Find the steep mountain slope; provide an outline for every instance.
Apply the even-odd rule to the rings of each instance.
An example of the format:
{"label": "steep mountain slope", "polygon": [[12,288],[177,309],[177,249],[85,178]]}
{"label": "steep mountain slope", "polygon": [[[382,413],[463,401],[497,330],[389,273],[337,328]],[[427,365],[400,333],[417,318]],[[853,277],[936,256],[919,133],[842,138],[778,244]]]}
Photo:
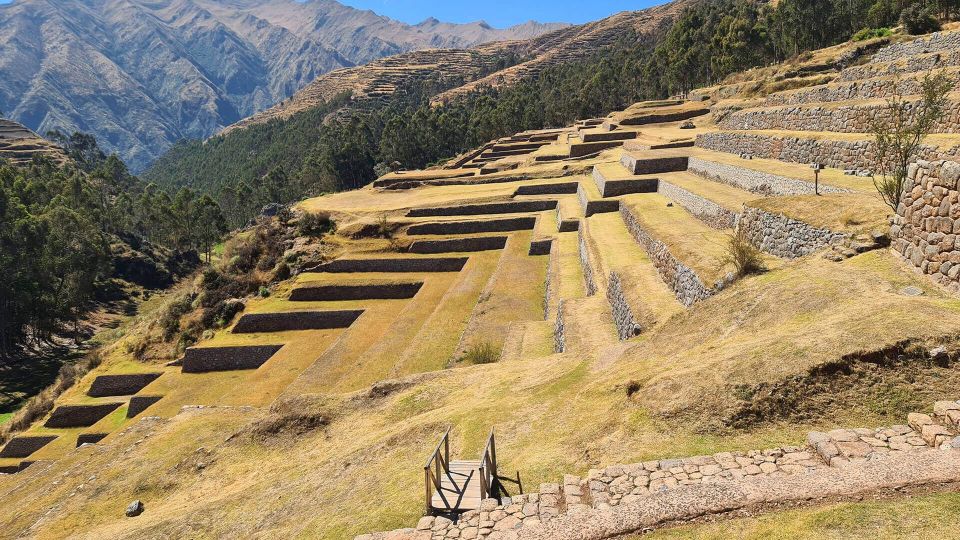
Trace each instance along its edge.
{"label": "steep mountain slope", "polygon": [[564,26],[527,23],[514,29],[496,30],[483,23],[455,25],[429,20],[414,27],[330,0],[161,0],[153,3],[136,0],[20,0],[0,7],[0,96],[0,109],[40,134],[54,128],[94,133],[108,151],[118,151],[136,170],[143,167],[179,138],[203,138],[284,98],[324,72],[411,50],[436,47],[467,47],[494,40],[527,38]]}
{"label": "steep mountain slope", "polygon": [[[287,118],[301,111],[309,109],[345,90],[352,91],[355,105],[364,106],[393,92],[403,82],[425,77],[425,71],[447,77],[464,77],[464,84],[438,95],[436,101],[448,101],[483,86],[498,86],[512,83],[527,77],[535,77],[547,67],[588,58],[622,38],[648,39],[662,31],[682,9],[692,4],[695,0],[680,0],[641,11],[623,12],[602,20],[550,32],[529,40],[495,43],[474,47],[468,56],[461,50],[431,51],[428,59],[421,53],[410,53],[389,58],[363,66],[334,71],[320,77],[286,100],[227,129],[262,123],[274,118]],[[497,57],[521,60],[490,70],[491,60]]]}

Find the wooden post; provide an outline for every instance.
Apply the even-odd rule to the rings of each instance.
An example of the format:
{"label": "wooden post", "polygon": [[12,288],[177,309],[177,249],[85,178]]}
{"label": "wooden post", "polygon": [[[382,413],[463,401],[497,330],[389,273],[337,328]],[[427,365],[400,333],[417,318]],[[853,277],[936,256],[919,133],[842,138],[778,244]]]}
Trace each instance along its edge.
{"label": "wooden post", "polygon": [[810,164],[810,166],[813,170],[815,175],[815,195],[819,196],[819,172],[823,169],[823,165],[817,162],[815,162]]}

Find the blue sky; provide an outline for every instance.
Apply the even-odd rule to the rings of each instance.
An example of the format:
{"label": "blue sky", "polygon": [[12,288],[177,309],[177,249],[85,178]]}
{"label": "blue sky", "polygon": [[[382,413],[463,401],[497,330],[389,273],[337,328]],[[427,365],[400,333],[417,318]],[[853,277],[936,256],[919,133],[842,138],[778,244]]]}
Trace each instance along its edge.
{"label": "blue sky", "polygon": [[495,27],[501,28],[534,19],[543,22],[559,22],[582,23],[602,18],[620,11],[640,9],[665,2],[664,0],[466,0],[339,0],[345,4],[370,10],[407,23],[417,23],[431,16],[443,21],[464,23],[483,19]]}

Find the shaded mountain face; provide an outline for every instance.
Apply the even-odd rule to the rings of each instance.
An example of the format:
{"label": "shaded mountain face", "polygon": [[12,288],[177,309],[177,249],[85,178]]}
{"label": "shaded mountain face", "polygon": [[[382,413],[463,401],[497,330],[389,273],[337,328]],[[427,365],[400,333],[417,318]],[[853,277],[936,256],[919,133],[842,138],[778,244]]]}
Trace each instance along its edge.
{"label": "shaded mountain face", "polygon": [[180,138],[204,138],[228,125],[279,102],[325,72],[412,50],[440,47],[463,48],[494,40],[531,38],[565,25],[529,23],[505,30],[493,29],[483,23],[456,25],[431,20],[412,26],[328,0],[128,0],[16,0],[0,9],[0,111],[41,134],[53,129],[93,133],[107,151],[116,151],[138,171]]}

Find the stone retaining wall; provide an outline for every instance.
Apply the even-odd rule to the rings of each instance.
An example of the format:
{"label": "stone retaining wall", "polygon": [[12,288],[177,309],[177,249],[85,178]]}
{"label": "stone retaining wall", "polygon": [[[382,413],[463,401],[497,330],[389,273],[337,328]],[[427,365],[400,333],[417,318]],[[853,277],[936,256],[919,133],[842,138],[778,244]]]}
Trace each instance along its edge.
{"label": "stone retaining wall", "polygon": [[926,72],[937,69],[941,69],[960,65],[960,49],[954,49],[938,53],[914,55],[900,62],[894,63],[871,63],[847,68],[841,72],[837,80],[850,82],[888,76],[899,76]]}
{"label": "stone retaining wall", "polygon": [[151,383],[163,374],[161,373],[142,373],[138,374],[100,375],[94,380],[86,394],[92,397],[123,396],[135,394]]}
{"label": "stone retaining wall", "polygon": [[553,239],[541,239],[537,240],[532,240],[528,253],[529,256],[541,256],[550,254],[553,243]]}
{"label": "stone retaining wall", "polygon": [[956,242],[960,229],[960,195],[958,185],[960,177],[960,163],[949,161],[920,161],[909,168],[907,183],[891,229],[892,247],[925,274],[932,276],[937,282],[957,290],[960,286],[960,243]]}
{"label": "stone retaining wall", "polygon": [[135,396],[131,397],[128,407],[127,414],[127,418],[133,418],[163,398],[163,396],[155,395],[157,396]]}
{"label": "stone retaining wall", "polygon": [[463,252],[473,252],[504,249],[508,238],[502,235],[497,237],[476,237],[460,238],[437,240],[419,240],[412,243],[407,250],[409,253],[424,254],[454,253]]}
{"label": "stone retaining wall", "polygon": [[317,330],[347,328],[363,314],[363,310],[330,310],[328,311],[302,311],[248,314],[243,315],[233,328],[232,333],[236,334],[277,332],[307,330]]}
{"label": "stone retaining wall", "polygon": [[122,403],[106,403],[104,404],[82,405],[61,405],[56,408],[44,424],[44,427],[51,428],[63,428],[86,427],[91,426],[105,417],[122,405]]}
{"label": "stone retaining wall", "polygon": [[616,271],[611,271],[608,282],[606,296],[611,308],[612,315],[618,334],[619,339],[623,341],[639,335],[642,329],[637,322],[632,310],[627,301],[623,288],[620,275]]}
{"label": "stone retaining wall", "polygon": [[654,460],[590,470],[585,478],[566,474],[561,482],[540,484],[538,492],[482,501],[479,509],[463,513],[456,522],[443,517],[423,517],[414,528],[357,536],[356,540],[411,540],[468,539],[515,540],[527,538],[542,540],[597,540],[623,537],[666,522],[679,521],[757,505],[810,500],[831,496],[856,496],[873,491],[960,481],[960,437],[955,437],[960,424],[960,402],[946,401],[935,403],[933,415],[911,414],[908,426],[872,429],[836,430],[826,433],[810,433],[807,447],[788,446],[744,452],[728,452],[677,459]]}
{"label": "stone retaining wall", "polygon": [[530,201],[514,201],[443,207],[412,209],[408,211],[407,217],[461,216],[518,213],[537,212],[556,209],[558,200],[532,200]]}
{"label": "stone retaining wall", "polygon": [[446,257],[442,258],[396,258],[374,259],[340,259],[322,264],[314,268],[306,270],[306,272],[337,273],[422,273],[445,272],[459,272],[468,261],[467,257]]}
{"label": "stone retaining wall", "polygon": [[729,210],[704,197],[698,195],[666,181],[660,180],[658,188],[658,193],[670,199],[684,208],[709,226],[718,229],[728,229],[735,228],[740,214]]}
{"label": "stone retaining wall", "polygon": [[0,458],[25,458],[42,448],[57,438],[57,435],[47,435],[43,436],[17,436],[12,439],[5,445],[0,453]]}
{"label": "stone retaining wall", "polygon": [[362,285],[336,285],[304,286],[291,290],[290,301],[340,301],[394,299],[406,299],[413,298],[421,289],[423,282],[374,284]]}
{"label": "stone retaining wall", "polygon": [[[803,180],[767,173],[753,169],[706,160],[699,158],[690,158],[688,171],[708,179],[726,184],[761,195],[805,195],[814,193],[814,184]],[[850,192],[847,189],[821,184],[819,189],[823,193],[835,193]]]}
{"label": "stone retaining wall", "polygon": [[408,228],[407,235],[448,235],[471,234],[493,232],[507,232],[533,229],[536,222],[536,217],[519,217],[504,219],[430,223],[415,225]]}
{"label": "stone retaining wall", "polygon": [[[804,106],[789,106],[741,110],[728,115],[718,123],[721,128],[735,130],[773,130],[850,133],[870,133],[874,122],[889,116],[889,108],[885,102],[880,103],[831,106],[808,105]],[[931,129],[935,133],[955,133],[960,131],[960,101],[949,99],[945,106],[944,115]],[[914,111],[920,104],[920,100],[904,100],[906,111]]]}
{"label": "stone retaining wall", "polygon": [[[902,96],[919,95],[922,78],[917,75],[899,80],[875,79],[863,80],[859,79],[772,94],[766,97],[765,104],[769,106],[799,105],[850,100],[864,100],[887,99],[893,96],[895,90]],[[960,79],[957,72],[950,73],[951,80],[957,83]]]}
{"label": "stone retaining wall", "polygon": [[106,437],[107,437],[108,433],[86,433],[78,435],[76,446],[79,447],[85,444],[97,444]]}
{"label": "stone retaining wall", "polygon": [[739,231],[743,232],[752,244],[763,251],[779,257],[791,259],[806,256],[829,246],[841,243],[850,236],[834,232],[828,229],[814,227],[804,222],[790,218],[782,214],[775,214],[753,207],[745,206],[740,216]]}
{"label": "stone retaining wall", "polygon": [[678,122],[709,114],[710,109],[705,107],[700,109],[690,109],[672,112],[647,113],[623,117],[619,123],[626,126],[631,126],[674,122]]}
{"label": "stone retaining wall", "polygon": [[623,141],[637,138],[637,132],[629,131],[602,131],[590,132],[582,131],[580,134],[580,138],[583,143],[594,143],[616,141]]}
{"label": "stone retaining wall", "polygon": [[283,347],[283,345],[259,345],[257,346],[208,347],[196,347],[188,348],[182,361],[182,372],[187,373],[203,373],[207,372],[241,370],[257,369]]}
{"label": "stone retaining wall", "polygon": [[960,32],[937,32],[909,42],[894,44],[880,50],[873,56],[871,63],[893,62],[903,60],[907,60],[916,55],[960,49]]}
{"label": "stone retaining wall", "polygon": [[723,284],[719,283],[710,288],[705,285],[695,271],[682,263],[671,254],[665,244],[651,237],[642,227],[638,219],[627,206],[623,205],[621,209],[621,215],[628,229],[635,240],[647,253],[664,282],[674,291],[675,295],[682,304],[688,307],[696,302],[710,297],[722,288]]}
{"label": "stone retaining wall", "polygon": [[514,193],[515,196],[530,195],[566,194],[576,194],[579,182],[565,182],[563,183],[528,185],[519,186]]}
{"label": "stone retaining wall", "polygon": [[686,170],[688,166],[688,158],[685,156],[661,157],[637,156],[626,151],[621,158],[621,164],[630,173],[636,175],[641,175],[658,174],[670,172],[680,172]]}
{"label": "stone retaining wall", "polygon": [[573,143],[570,145],[569,158],[578,158],[601,152],[601,151],[622,146],[623,141],[604,141],[606,142]]}
{"label": "stone retaining wall", "polygon": [[565,352],[566,344],[565,337],[564,304],[565,300],[561,300],[558,304],[557,315],[554,328],[554,351],[557,353],[561,353]]}
{"label": "stone retaining wall", "polygon": [[[828,167],[842,169],[871,170],[874,166],[874,142],[868,140],[850,141],[793,137],[773,136],[728,131],[701,134],[697,138],[697,147],[739,155],[744,153],[757,157],[804,164],[818,162]],[[919,158],[929,160],[948,159],[958,154],[958,146],[942,149],[929,145],[920,145]]]}
{"label": "stone retaining wall", "polygon": [[595,214],[602,213],[610,213],[618,211],[620,204],[619,200],[590,200],[586,190],[581,186],[578,191],[578,199],[584,212],[585,217],[589,217]]}
{"label": "stone retaining wall", "polygon": [[637,193],[652,193],[656,192],[658,183],[657,179],[607,179],[600,168],[595,167],[592,174],[594,180],[602,197],[616,197],[621,195]]}
{"label": "stone retaining wall", "polygon": [[590,259],[590,254],[585,235],[584,228],[580,228],[578,235],[578,245],[579,257],[585,281],[585,288],[587,296],[593,296],[597,291],[597,287],[592,263]]}

